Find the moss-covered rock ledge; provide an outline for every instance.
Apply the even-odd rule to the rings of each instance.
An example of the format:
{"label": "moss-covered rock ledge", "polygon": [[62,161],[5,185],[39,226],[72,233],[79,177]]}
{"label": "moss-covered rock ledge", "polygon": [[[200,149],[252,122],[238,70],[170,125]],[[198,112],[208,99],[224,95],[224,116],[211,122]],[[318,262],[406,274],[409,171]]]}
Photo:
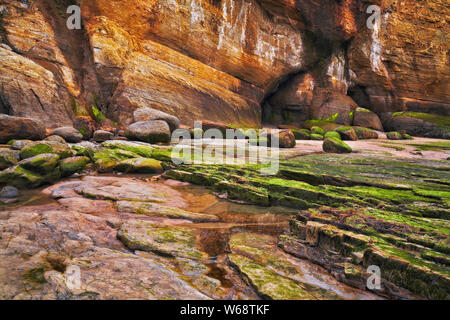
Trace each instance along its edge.
{"label": "moss-covered rock ledge", "polygon": [[[279,173],[274,176],[262,176],[259,165],[236,166],[222,165],[182,165],[167,171],[164,177],[210,187],[217,195],[233,200],[266,206],[279,205],[291,207],[301,210],[298,216],[292,220],[290,233],[279,237],[279,245],[287,252],[295,256],[308,259],[328,269],[338,280],[364,290],[367,278],[366,268],[371,265],[379,265],[382,273],[382,290],[375,293],[390,298],[402,298],[421,297],[431,299],[450,299],[450,176],[448,163],[444,161],[433,161],[407,160],[392,158],[382,159],[354,154],[342,155],[319,154],[281,159]],[[233,266],[247,270],[250,262],[233,255],[229,257]]]}
{"label": "moss-covered rock ledge", "polygon": [[[409,160],[357,153],[343,154],[321,154],[299,155],[294,152],[281,153],[279,172],[272,176],[262,175],[262,165],[252,164],[237,166],[221,164],[206,164],[176,165],[172,163],[170,147],[152,145],[145,143],[118,140],[95,144],[87,142],[70,145],[61,140],[55,141],[44,140],[35,142],[25,141],[21,143],[15,141],[2,150],[7,168],[0,172],[0,185],[12,185],[22,188],[33,188],[78,173],[112,172],[163,173],[162,177],[205,186],[222,198],[269,207],[278,205],[299,209],[299,215],[291,221],[290,233],[279,237],[279,246],[292,255],[310,260],[327,268],[338,280],[359,288],[365,288],[366,268],[370,265],[378,265],[381,269],[383,281],[383,290],[375,293],[392,298],[421,297],[435,299],[449,299],[450,285],[450,175],[448,161]],[[263,291],[268,290],[248,268],[252,262],[233,254],[229,259],[231,266],[246,271],[249,281]]]}

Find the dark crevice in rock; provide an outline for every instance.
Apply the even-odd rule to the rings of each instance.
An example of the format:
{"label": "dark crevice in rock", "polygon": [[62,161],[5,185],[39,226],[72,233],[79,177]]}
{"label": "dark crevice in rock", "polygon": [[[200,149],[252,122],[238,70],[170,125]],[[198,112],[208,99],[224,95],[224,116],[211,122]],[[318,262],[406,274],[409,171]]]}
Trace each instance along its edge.
{"label": "dark crevice in rock", "polygon": [[[304,71],[293,72],[293,73],[282,76],[276,83],[273,88],[268,93],[262,101],[261,103],[262,117],[262,125],[274,125],[273,113],[277,106],[271,106],[270,100],[278,91],[286,87],[293,79],[299,75],[307,73]],[[282,118],[287,121],[287,116],[282,114]]]}
{"label": "dark crevice in rock", "polygon": [[[10,115],[12,114],[12,109],[10,104],[8,100],[0,93],[0,113]],[[3,85],[2,87],[2,92],[3,90]]]}

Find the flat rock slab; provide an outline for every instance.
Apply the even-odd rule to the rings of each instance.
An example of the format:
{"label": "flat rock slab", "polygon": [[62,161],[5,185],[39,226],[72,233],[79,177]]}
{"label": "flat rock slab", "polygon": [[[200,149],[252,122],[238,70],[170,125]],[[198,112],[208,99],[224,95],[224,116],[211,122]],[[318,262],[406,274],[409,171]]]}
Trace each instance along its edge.
{"label": "flat rock slab", "polygon": [[[0,299],[137,299],[210,299],[206,295],[197,290],[178,273],[160,262],[160,257],[150,253],[144,255],[132,254],[116,238],[117,230],[109,226],[108,219],[63,208],[55,204],[33,207],[20,208],[16,210],[0,212]],[[72,287],[67,280],[68,272],[72,268],[80,268],[80,286]]]}
{"label": "flat rock slab", "polygon": [[163,255],[177,257],[183,257],[191,259],[207,260],[209,258],[207,254],[197,249],[197,236],[195,230],[190,228],[135,220],[131,220],[122,224],[116,236],[131,250],[138,250],[150,252],[155,252]]}
{"label": "flat rock slab", "polygon": [[214,215],[196,213],[187,211],[177,208],[170,207],[148,202],[144,203],[143,202],[129,201],[119,201],[116,205],[119,212],[125,212],[141,214],[149,216],[162,217],[174,219],[184,219],[189,220],[195,222],[215,222],[219,221],[218,217]]}
{"label": "flat rock slab", "polygon": [[278,248],[274,238],[268,235],[264,235],[252,233],[236,233],[231,237],[229,242],[232,253],[229,257],[231,264],[238,269],[263,297],[269,297],[273,299],[291,299],[295,300],[310,299],[377,299],[376,295],[356,289],[353,289],[343,285],[332,277],[324,273],[319,267],[308,262],[293,258],[283,252]]}
{"label": "flat rock slab", "polygon": [[143,256],[120,252],[104,248],[95,248],[95,250],[87,252],[72,260],[68,263],[81,267],[82,281],[80,288],[74,290],[67,287],[64,276],[55,270],[45,273],[45,277],[49,284],[60,289],[64,295],[71,299],[85,296],[89,298],[104,299],[128,299],[173,300],[202,300],[210,299],[182,279],[179,275],[159,262],[157,257],[148,255]]}

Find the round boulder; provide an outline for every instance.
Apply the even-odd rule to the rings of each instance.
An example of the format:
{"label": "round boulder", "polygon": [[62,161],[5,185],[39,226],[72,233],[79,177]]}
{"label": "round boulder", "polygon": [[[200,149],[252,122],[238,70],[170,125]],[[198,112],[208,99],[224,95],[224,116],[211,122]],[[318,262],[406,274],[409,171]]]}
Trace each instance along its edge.
{"label": "round boulder", "polygon": [[336,129],[335,130],[341,135],[341,139],[344,140],[358,141],[358,137],[355,131],[352,127],[340,127]]}
{"label": "round boulder", "polygon": [[16,117],[3,114],[0,114],[0,143],[6,143],[12,139],[22,139],[39,140],[45,138],[45,128],[41,122],[37,120],[26,118]]}
{"label": "round boulder", "polygon": [[292,131],[290,130],[283,130],[279,132],[279,147],[282,148],[294,148],[296,145],[296,140],[294,135]]}
{"label": "round boulder", "polygon": [[95,131],[93,136],[93,140],[97,142],[104,142],[110,140],[111,140],[114,138],[114,134],[108,131],[102,130],[99,130]]}
{"label": "round boulder", "polygon": [[376,114],[369,110],[364,108],[357,108],[354,112],[353,125],[362,127],[369,128],[379,131],[383,131],[383,127],[380,119],[377,114]]}
{"label": "round boulder", "polygon": [[311,132],[307,129],[301,129],[297,130],[292,130],[297,141],[298,140],[310,140],[311,136]]}
{"label": "round boulder", "polygon": [[159,120],[155,120],[153,121],[142,121],[131,124],[125,131],[125,135],[128,139],[133,140],[138,140],[143,141],[149,143],[156,143],[160,142],[167,143],[169,142],[171,137],[171,133],[169,125],[165,121]]}
{"label": "round boulder", "polygon": [[133,113],[133,114],[135,122],[149,121],[154,120],[161,120],[165,121],[169,125],[171,132],[179,128],[180,124],[180,120],[176,117],[172,115],[166,113],[152,108],[146,107],[138,109]]}
{"label": "round boulder", "polygon": [[62,158],[65,158],[73,156],[72,150],[67,144],[63,144],[55,141],[38,141],[26,145],[20,152],[21,159],[25,159],[33,157],[40,154],[50,153],[57,154]]}
{"label": "round boulder", "polygon": [[346,143],[339,139],[333,138],[328,138],[324,141],[323,146],[323,150],[328,153],[350,153],[352,152],[352,148],[346,144]]}
{"label": "round boulder", "polygon": [[394,131],[392,132],[388,132],[387,134],[387,138],[390,140],[402,140],[403,138],[401,133]]}
{"label": "round boulder", "polygon": [[57,135],[51,135],[44,139],[46,141],[55,141],[61,143],[66,144],[66,141],[61,136]]}
{"label": "round boulder", "polygon": [[61,127],[59,128],[58,128],[53,131],[53,135],[57,135],[63,138],[65,141],[75,143],[82,141],[83,137],[83,135],[76,129],[72,127]]}

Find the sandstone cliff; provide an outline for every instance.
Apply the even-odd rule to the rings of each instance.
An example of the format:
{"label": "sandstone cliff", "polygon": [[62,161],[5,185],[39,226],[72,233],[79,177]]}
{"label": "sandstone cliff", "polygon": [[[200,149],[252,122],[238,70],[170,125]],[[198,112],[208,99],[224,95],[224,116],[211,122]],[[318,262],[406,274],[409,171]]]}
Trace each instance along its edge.
{"label": "sandstone cliff", "polygon": [[[372,1],[382,8],[381,25],[371,30],[366,27],[368,2],[353,0],[288,1],[260,0],[104,0],[93,1],[47,0],[27,1],[1,0],[0,5],[0,113],[38,118],[45,121],[47,128],[70,123],[79,115],[90,115],[92,105],[101,109],[109,119],[120,124],[130,124],[134,109],[148,106],[176,115],[186,125],[192,125],[193,120],[202,119],[249,126],[260,126],[263,115],[267,122],[299,124],[310,118],[326,118],[337,113],[341,123],[349,123],[348,116],[358,105],[377,112],[412,111],[449,115],[450,75],[448,56],[449,4],[445,1],[418,0]],[[81,6],[82,30],[66,29],[66,8],[72,4]]]}

